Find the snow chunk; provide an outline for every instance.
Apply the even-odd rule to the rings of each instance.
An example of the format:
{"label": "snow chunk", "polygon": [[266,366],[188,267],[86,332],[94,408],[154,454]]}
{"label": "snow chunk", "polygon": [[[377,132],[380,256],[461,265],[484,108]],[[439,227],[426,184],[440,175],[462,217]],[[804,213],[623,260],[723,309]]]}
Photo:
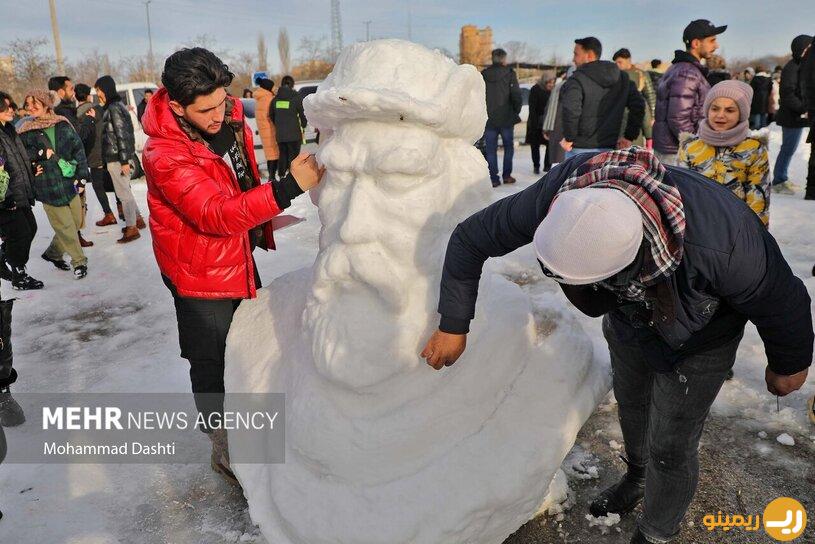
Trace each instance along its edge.
{"label": "snow chunk", "polygon": [[761,431],[757,434],[759,438],[763,439],[767,439],[768,435],[765,431]]}
{"label": "snow chunk", "polygon": [[795,441],[793,437],[786,433],[782,433],[781,435],[777,436],[776,441],[783,445],[790,446],[795,446]]}
{"label": "snow chunk", "polygon": [[585,518],[589,523],[589,527],[598,527],[603,535],[610,533],[610,528],[618,524],[621,519],[621,515],[614,513],[612,513],[607,516],[599,517],[592,516],[591,514],[586,514]]}

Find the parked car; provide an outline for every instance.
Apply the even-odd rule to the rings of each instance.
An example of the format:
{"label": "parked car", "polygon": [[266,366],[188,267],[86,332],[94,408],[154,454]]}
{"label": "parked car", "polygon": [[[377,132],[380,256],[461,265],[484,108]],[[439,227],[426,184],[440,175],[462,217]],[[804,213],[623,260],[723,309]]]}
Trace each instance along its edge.
{"label": "parked car", "polygon": [[[260,168],[264,169],[266,164],[266,160],[257,126],[255,109],[256,103],[254,99],[242,98],[241,101],[243,105],[245,118],[253,133],[256,160]],[[294,85],[294,89],[298,91],[303,98],[317,91],[317,85],[323,81],[304,81]],[[307,125],[304,134],[306,143],[313,143],[317,141],[318,135],[317,131],[312,125]]]}

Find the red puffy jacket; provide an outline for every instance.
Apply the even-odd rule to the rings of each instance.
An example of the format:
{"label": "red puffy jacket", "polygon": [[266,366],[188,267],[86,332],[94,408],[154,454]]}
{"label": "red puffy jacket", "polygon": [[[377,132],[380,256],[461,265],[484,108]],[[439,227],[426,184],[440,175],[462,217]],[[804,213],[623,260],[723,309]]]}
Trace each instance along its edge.
{"label": "red puffy jacket", "polygon": [[[142,120],[145,133],[149,136],[143,152],[143,162],[148,188],[149,221],[155,256],[161,273],[167,276],[182,296],[208,299],[231,298],[254,298],[256,294],[249,230],[270,220],[281,212],[270,183],[260,184],[251,130],[243,121],[243,106],[238,98],[228,97],[233,103],[231,119],[242,122],[245,150],[256,185],[243,193],[234,173],[221,157],[216,155],[202,143],[194,141],[181,129],[170,108],[167,90],[162,87],[149,101]],[[263,227],[268,239],[271,243],[271,228],[268,224]]]}

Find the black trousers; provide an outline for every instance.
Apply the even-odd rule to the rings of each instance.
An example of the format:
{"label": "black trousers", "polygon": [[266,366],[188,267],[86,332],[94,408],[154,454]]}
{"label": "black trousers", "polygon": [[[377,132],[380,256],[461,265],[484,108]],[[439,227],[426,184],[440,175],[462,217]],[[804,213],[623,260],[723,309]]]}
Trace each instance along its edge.
{"label": "black trousers", "polygon": [[302,145],[300,141],[294,142],[279,142],[278,145],[279,149],[278,172],[278,176],[281,180],[288,171],[292,160],[300,153],[301,145]]}
{"label": "black trousers", "polygon": [[[224,392],[225,344],[234,314],[243,299],[202,299],[181,296],[168,278],[162,275],[163,281],[172,294],[177,318],[181,356],[190,363],[190,377],[196,408],[206,421],[216,422],[223,412]],[[260,279],[255,266],[255,279],[257,288],[261,287]],[[211,431],[206,425],[200,429],[207,433]]]}
{"label": "black trousers", "polygon": [[540,145],[530,144],[531,154],[533,165],[536,168],[540,168],[541,150],[540,151],[541,145],[544,149],[544,166],[543,171],[545,172],[549,171],[551,167],[551,163],[550,158],[548,151],[548,143],[544,143]]}
{"label": "black trousers", "polygon": [[105,190],[105,175],[106,171],[105,167],[100,167],[98,168],[94,167],[90,169],[93,189],[104,213],[107,214],[112,213],[111,207],[110,207],[107,194]]}
{"label": "black trousers", "polygon": [[32,243],[37,231],[36,220],[31,207],[19,207],[13,210],[0,210],[0,232],[4,240],[2,247],[7,262],[14,267],[24,267],[28,262]]}
{"label": "black trousers", "polygon": [[[805,197],[815,199],[815,121],[813,121],[807,140],[810,146],[810,153],[808,165],[808,172]],[[815,112],[809,111],[810,118]]]}

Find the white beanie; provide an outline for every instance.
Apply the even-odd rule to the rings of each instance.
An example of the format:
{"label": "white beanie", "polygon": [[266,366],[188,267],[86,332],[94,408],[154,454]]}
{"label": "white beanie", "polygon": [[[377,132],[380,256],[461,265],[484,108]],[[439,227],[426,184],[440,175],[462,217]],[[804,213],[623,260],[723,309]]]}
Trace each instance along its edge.
{"label": "white beanie", "polygon": [[620,190],[608,188],[584,188],[565,191],[557,196],[548,213],[535,232],[533,243],[537,256],[546,268],[556,275],[558,282],[571,285],[585,285],[608,279],[632,263],[637,256],[643,237],[643,228],[641,212],[633,200]]}

